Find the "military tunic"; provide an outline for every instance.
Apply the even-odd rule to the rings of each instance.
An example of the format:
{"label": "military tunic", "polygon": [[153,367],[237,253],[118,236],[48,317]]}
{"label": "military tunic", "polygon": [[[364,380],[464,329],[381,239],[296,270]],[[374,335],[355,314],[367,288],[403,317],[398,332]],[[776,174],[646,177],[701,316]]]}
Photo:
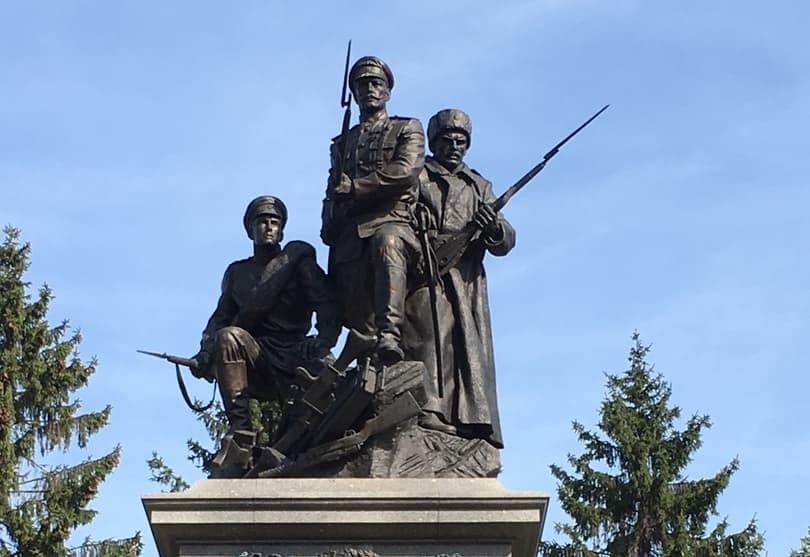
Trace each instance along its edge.
{"label": "military tunic", "polygon": [[313,311],[317,317],[316,328],[325,345],[334,346],[339,332],[339,326],[335,296],[324,272],[316,263],[314,247],[304,242],[294,241],[288,243],[283,250],[279,249],[269,260],[265,261],[252,257],[232,263],[224,274],[221,294],[216,308],[203,332],[202,343],[203,351],[213,355],[215,334],[227,327],[243,329],[259,345],[255,370],[249,370],[249,376],[258,382],[273,374],[291,375],[295,367],[302,363],[299,348],[311,328]]}
{"label": "military tunic", "polygon": [[[334,278],[338,295],[342,303],[345,325],[366,334],[390,333],[397,338],[408,273],[419,256],[419,246],[411,226],[411,214],[418,195],[419,176],[424,164],[424,134],[421,123],[415,119],[381,115],[350,128],[347,139],[346,158],[343,162],[343,172],[353,181],[351,194],[334,196],[328,190],[324,208],[321,237],[330,246],[329,269]],[[337,172],[341,138],[336,138],[332,146],[332,176]]]}

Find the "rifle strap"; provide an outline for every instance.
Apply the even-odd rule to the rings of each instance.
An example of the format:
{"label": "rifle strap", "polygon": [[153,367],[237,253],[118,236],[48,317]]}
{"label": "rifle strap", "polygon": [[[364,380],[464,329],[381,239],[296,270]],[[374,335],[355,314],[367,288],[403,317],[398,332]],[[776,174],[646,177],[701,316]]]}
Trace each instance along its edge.
{"label": "rifle strap", "polygon": [[182,397],[189,408],[196,413],[201,413],[206,411],[212,407],[215,399],[217,386],[215,379],[211,400],[205,405],[199,405],[192,401],[188,393],[186,386],[182,377],[179,364],[175,363],[176,371],[176,378]]}

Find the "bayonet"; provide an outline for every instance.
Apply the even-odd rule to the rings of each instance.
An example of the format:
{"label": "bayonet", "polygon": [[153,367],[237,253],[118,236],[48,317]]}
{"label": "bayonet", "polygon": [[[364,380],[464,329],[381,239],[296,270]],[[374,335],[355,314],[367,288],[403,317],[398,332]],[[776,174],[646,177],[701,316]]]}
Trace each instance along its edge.
{"label": "bayonet", "polygon": [[344,109],[341,133],[332,145],[332,170],[328,182],[322,208],[322,224],[321,237],[327,245],[331,245],[331,229],[336,218],[336,211],[332,188],[341,181],[341,177],[344,173],[348,146],[348,139],[351,117],[351,85],[349,81],[351,49],[351,40],[348,40],[340,102],[340,106]]}
{"label": "bayonet", "polygon": [[164,352],[163,353],[141,350],[137,350],[138,353],[160,358],[174,364],[186,367],[192,369],[196,369],[199,367],[199,363],[194,358],[186,358],[168,354]]}
{"label": "bayonet", "polygon": [[542,160],[502,194],[493,204],[493,208],[496,212],[501,210],[513,196],[538,174],[542,171],[548,162],[559,152],[560,148],[564,145],[609,107],[609,104],[603,107],[551,149],[544,155]]}
{"label": "bayonet", "polygon": [[[180,371],[180,365],[195,371],[199,369],[199,362],[193,358],[186,358],[165,353],[141,350],[135,350],[139,353],[159,358],[174,364],[176,369],[176,379],[183,398],[188,407],[193,411],[200,413],[209,409],[213,404],[216,392],[216,385],[214,385],[214,390],[210,402],[205,405],[199,405],[192,401],[189,395]],[[213,378],[208,380],[213,381]]]}
{"label": "bayonet", "polygon": [[337,169],[336,176],[332,176],[334,181],[338,182],[345,169],[345,163],[348,145],[348,133],[350,128],[351,114],[351,103],[352,99],[351,86],[349,80],[351,49],[351,40],[348,40],[342,88],[341,92],[340,105],[344,110],[340,139],[339,138]]}
{"label": "bayonet", "polygon": [[[440,275],[444,275],[460,260],[470,243],[479,236],[481,229],[476,223],[471,221],[463,229],[458,232],[441,236],[437,239],[435,250]],[[511,198],[530,181],[545,168],[546,164],[556,155],[563,146],[610,106],[605,105],[545,154],[542,160],[511,186],[493,202],[492,207],[497,212],[501,211]]]}

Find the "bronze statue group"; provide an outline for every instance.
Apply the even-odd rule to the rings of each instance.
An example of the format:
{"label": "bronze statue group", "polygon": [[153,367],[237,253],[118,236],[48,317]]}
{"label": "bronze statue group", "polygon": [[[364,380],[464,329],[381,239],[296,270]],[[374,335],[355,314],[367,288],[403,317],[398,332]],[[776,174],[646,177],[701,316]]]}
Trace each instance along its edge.
{"label": "bronze statue group", "polygon": [[[425,155],[425,134],[419,119],[389,116],[386,109],[395,81],[388,64],[373,56],[357,59],[348,74],[348,84],[359,110],[359,122],[332,141],[330,174],[323,206],[321,238],[329,248],[328,275],[318,264],[313,246],[296,240],[281,244],[288,215],[284,202],[273,196],[258,197],[249,203],[242,222],[255,250],[252,257],[232,263],[225,271],[220,299],[204,331],[192,371],[198,377],[217,381],[230,427],[212,466],[239,476],[261,457],[249,416],[249,399],[273,400],[290,409],[272,447],[272,466],[279,466],[309,446],[296,444],[339,397],[337,382],[359,388],[350,375],[380,372],[417,361],[424,394],[414,423],[426,432],[486,443],[495,452],[503,446],[497,408],[493,347],[484,264],[485,253],[503,257],[515,246],[515,231],[492,204],[496,200],[490,183],[463,161],[473,138],[469,115],[457,109],[442,110],[429,119],[426,142],[432,155]],[[454,256],[437,259],[436,245],[466,230]],[[342,327],[349,329],[349,341],[338,359],[332,355]],[[322,408],[307,392],[322,389]],[[358,414],[361,424],[370,417],[367,410]],[[309,335],[314,314],[317,334]],[[372,390],[386,389],[380,379]]]}

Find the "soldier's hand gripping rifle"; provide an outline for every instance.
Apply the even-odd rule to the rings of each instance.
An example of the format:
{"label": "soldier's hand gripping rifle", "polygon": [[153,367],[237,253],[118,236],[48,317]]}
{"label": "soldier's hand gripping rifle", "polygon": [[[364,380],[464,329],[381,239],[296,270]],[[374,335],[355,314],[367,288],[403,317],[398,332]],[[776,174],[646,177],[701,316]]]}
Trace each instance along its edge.
{"label": "soldier's hand gripping rifle", "polygon": [[350,128],[351,114],[351,91],[349,79],[351,48],[351,40],[348,41],[341,94],[340,105],[344,110],[341,133],[334,147],[333,157],[332,172],[330,176],[325,198],[323,202],[322,219],[324,226],[322,233],[322,238],[328,245],[329,229],[335,217],[334,187],[339,183],[344,172],[348,145],[348,133]]}
{"label": "soldier's hand gripping rifle", "polygon": [[[470,243],[474,241],[481,233],[481,229],[476,223],[471,221],[462,230],[451,234],[441,235],[436,239],[435,250],[440,275],[444,275],[460,260]],[[548,161],[556,155],[560,148],[610,106],[606,105],[598,111],[545,154],[542,160],[492,203],[492,207],[496,213],[500,211],[516,193],[538,174],[543,170]]]}
{"label": "soldier's hand gripping rifle", "polygon": [[200,367],[200,363],[194,358],[186,358],[165,353],[161,353],[141,350],[137,350],[137,352],[166,360],[175,365],[177,382],[182,396],[186,404],[192,411],[200,413],[209,409],[213,404],[216,392],[216,385],[214,385],[214,389],[211,400],[205,405],[200,405],[196,404],[191,400],[181,374],[180,370],[180,366],[187,367],[194,373],[198,371]]}

